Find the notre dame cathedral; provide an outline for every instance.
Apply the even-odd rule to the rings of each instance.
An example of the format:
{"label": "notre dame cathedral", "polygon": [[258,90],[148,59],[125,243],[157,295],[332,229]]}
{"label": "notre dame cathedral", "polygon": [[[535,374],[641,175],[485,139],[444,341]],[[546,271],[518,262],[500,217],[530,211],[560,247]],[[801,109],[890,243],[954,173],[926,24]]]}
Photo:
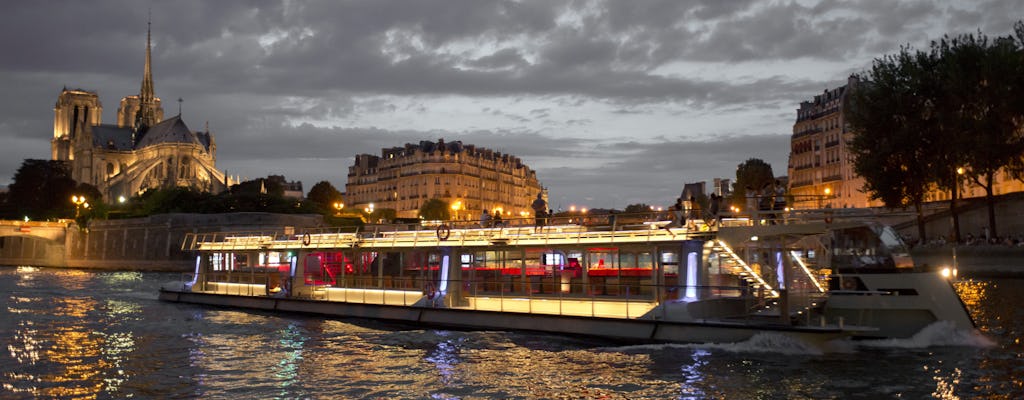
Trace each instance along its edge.
{"label": "notre dame cathedral", "polygon": [[128,197],[139,194],[151,188],[189,187],[208,192],[219,193],[237,182],[216,169],[216,145],[213,133],[190,130],[179,114],[165,120],[160,98],[155,97],[151,66],[151,35],[148,29],[143,80],[139,94],[122,98],[117,113],[117,125],[102,124],[102,107],[96,91],[63,88],[56,102],[52,144],[52,159],[69,162],[73,179],[80,183],[87,183],[96,187],[108,202],[123,196]]}

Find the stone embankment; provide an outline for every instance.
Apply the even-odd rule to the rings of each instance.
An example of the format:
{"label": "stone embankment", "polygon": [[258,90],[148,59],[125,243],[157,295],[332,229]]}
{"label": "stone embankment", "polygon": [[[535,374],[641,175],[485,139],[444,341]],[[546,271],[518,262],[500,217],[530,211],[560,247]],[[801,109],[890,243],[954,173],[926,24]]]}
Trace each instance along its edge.
{"label": "stone embankment", "polygon": [[84,230],[73,223],[67,224],[63,235],[40,235],[40,229],[5,229],[0,235],[0,265],[21,265],[122,270],[168,271],[191,271],[194,265],[194,255],[181,249],[186,233],[217,232],[263,232],[280,231],[289,226],[297,232],[323,227],[323,221],[321,215],[303,215],[256,213],[232,213],[228,214],[170,214],[156,215],[144,218],[113,220],[92,220]]}
{"label": "stone embankment", "polygon": [[1024,246],[987,245],[934,246],[919,246],[914,248],[911,253],[917,266],[933,269],[954,266],[954,253],[956,257],[955,264],[961,277],[1015,277],[1024,278]]}

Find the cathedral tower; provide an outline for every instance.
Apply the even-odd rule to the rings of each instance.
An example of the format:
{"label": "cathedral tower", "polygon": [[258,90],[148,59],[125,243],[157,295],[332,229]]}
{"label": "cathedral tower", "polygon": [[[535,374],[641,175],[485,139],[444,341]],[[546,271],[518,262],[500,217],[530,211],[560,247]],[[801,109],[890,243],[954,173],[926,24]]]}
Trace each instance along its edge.
{"label": "cathedral tower", "polygon": [[77,89],[70,89],[64,88],[58,98],[54,108],[54,116],[53,137],[51,141],[51,159],[66,161],[74,158],[74,141],[76,137],[82,134],[81,127],[101,124],[102,106],[96,92]]}
{"label": "cathedral tower", "polygon": [[163,111],[160,99],[155,96],[152,74],[151,59],[151,23],[147,23],[147,38],[144,69],[144,74],[139,95],[122,97],[118,111],[118,117],[117,126],[122,127],[131,127],[137,132],[143,131],[163,120]]}

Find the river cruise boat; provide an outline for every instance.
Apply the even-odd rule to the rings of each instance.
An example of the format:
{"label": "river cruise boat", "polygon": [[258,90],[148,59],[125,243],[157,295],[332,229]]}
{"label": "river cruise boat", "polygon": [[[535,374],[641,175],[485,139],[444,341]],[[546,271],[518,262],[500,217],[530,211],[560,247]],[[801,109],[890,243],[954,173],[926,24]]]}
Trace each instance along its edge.
{"label": "river cruise boat", "polygon": [[814,344],[842,337],[907,338],[933,323],[947,323],[961,330],[975,327],[949,280],[937,271],[917,271],[897,234],[887,226],[857,221],[790,219],[756,222],[743,218],[682,226],[619,215],[604,224],[591,220],[557,221],[541,228],[532,225],[487,227],[419,224],[311,231],[194,233],[187,236],[182,249],[196,252],[195,271],[161,288],[159,299],[167,301],[340,317],[369,318],[466,329],[526,330],[654,342],[741,342],[765,332],[781,334]]}

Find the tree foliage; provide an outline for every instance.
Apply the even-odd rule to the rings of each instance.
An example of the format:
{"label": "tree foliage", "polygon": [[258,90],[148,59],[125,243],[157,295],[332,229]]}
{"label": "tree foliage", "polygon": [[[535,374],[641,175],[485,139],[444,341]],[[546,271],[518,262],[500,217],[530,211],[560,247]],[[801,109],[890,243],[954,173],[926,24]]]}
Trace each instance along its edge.
{"label": "tree foliage", "polygon": [[741,207],[745,207],[745,200],[748,195],[747,190],[748,187],[756,191],[774,183],[775,177],[771,165],[761,159],[751,158],[737,166],[736,175],[731,204]]}
{"label": "tree foliage", "polygon": [[73,216],[75,206],[70,200],[72,195],[76,195],[77,184],[70,176],[69,165],[65,162],[59,161],[32,159],[26,159],[17,171],[9,188],[5,218],[18,219],[25,217],[32,219],[42,219],[65,218]]}
{"label": "tree foliage", "polygon": [[[1021,104],[1024,94],[1024,24],[1017,22],[1016,37],[1002,37],[991,41],[981,33],[946,37],[932,43],[928,52],[902,48],[899,53],[875,60],[871,69],[858,77],[864,81],[852,91],[846,110],[846,120],[856,134],[848,146],[855,157],[854,171],[865,179],[865,188],[872,199],[880,200],[888,207],[915,206],[919,211],[919,234],[924,237],[920,208],[925,193],[933,187],[949,190],[960,186],[959,168],[966,168],[967,177],[986,190],[989,206],[989,223],[993,236],[997,233],[992,189],[995,174],[1003,168],[1013,174],[1017,165],[1024,166],[1024,111]],[[955,197],[950,204],[956,222]]]}
{"label": "tree foliage", "polygon": [[920,94],[918,87],[925,79],[927,54],[903,48],[900,53],[876,60],[866,76],[867,81],[853,89],[846,111],[846,120],[857,133],[847,145],[854,156],[854,172],[865,179],[865,187],[870,198],[881,201],[889,208],[912,206],[918,211],[919,235],[925,237],[921,206],[930,183],[934,181],[930,166],[935,165],[937,155],[934,151],[935,138],[930,125],[932,120],[929,100]]}
{"label": "tree foliage", "polygon": [[648,212],[651,210],[650,205],[643,203],[639,203],[635,204],[631,204],[626,206],[623,213],[632,214]]}
{"label": "tree foliage", "polygon": [[341,193],[329,182],[325,180],[317,183],[311,188],[306,197],[306,201],[314,204],[310,205],[324,213],[330,213],[334,211],[333,204],[342,201]]}
{"label": "tree foliage", "polygon": [[419,215],[426,220],[440,220],[445,221],[451,219],[450,207],[448,203],[438,198],[433,198],[424,202],[424,203],[419,210]]}

